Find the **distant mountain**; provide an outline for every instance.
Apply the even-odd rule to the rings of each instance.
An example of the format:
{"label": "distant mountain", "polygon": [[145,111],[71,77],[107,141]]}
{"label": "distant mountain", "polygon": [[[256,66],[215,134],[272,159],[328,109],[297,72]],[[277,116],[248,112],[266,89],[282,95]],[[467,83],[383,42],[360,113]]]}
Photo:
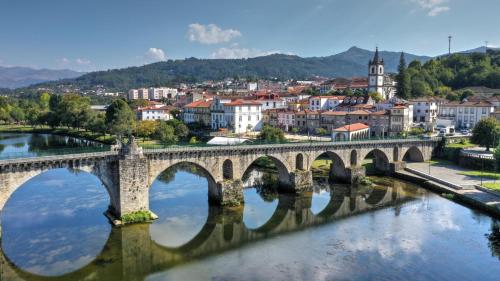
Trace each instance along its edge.
{"label": "distant mountain", "polygon": [[486,50],[500,50],[500,48],[492,48],[490,47],[486,48],[486,46],[482,46],[474,49],[458,52],[461,53],[467,54],[470,53],[486,53]]}
{"label": "distant mountain", "polygon": [[[350,49],[344,52],[332,56],[329,58],[333,58],[336,60],[346,61],[354,63],[359,65],[359,75],[366,76],[367,74],[367,69],[369,60],[373,59],[374,52],[356,47],[351,47]],[[383,51],[378,52],[384,60],[386,69],[386,72],[393,73],[397,72],[397,68],[399,63],[401,52]],[[407,63],[417,59],[423,63],[431,59],[431,57],[427,56],[420,56],[412,54],[405,53],[405,58]]]}
{"label": "distant mountain", "polygon": [[25,67],[4,67],[0,66],[0,88],[10,88],[10,89],[29,86],[30,85],[50,81],[71,78],[75,78],[85,73],[83,73],[70,70],[58,70],[40,69],[36,69]]}
{"label": "distant mountain", "polygon": [[[306,58],[290,55],[276,54],[260,57],[245,59],[202,59],[190,58],[182,60],[171,60],[142,66],[89,73],[73,79],[67,79],[60,81],[44,83],[31,87],[31,89],[38,87],[50,87],[55,88],[61,84],[72,85],[84,90],[90,89],[96,85],[104,85],[108,90],[125,91],[131,88],[144,87],[167,84],[171,82],[191,82],[207,80],[218,80],[230,77],[273,78],[284,79],[307,79],[315,76],[334,77],[366,76],[368,71],[368,61],[374,57],[374,52],[355,47],[353,47],[346,51],[335,55],[324,57],[312,57]],[[381,51],[381,55],[386,63],[387,72],[396,72],[401,52],[395,52]],[[425,63],[430,57],[406,54],[406,61],[419,60]]]}

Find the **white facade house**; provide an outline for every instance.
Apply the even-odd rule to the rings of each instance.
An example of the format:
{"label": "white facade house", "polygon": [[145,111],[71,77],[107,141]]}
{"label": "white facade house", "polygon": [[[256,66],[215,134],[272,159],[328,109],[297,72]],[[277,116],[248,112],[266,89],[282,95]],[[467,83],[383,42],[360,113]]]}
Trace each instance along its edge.
{"label": "white facade house", "polygon": [[309,98],[309,109],[317,111],[318,110],[333,110],[343,102],[345,98],[345,96],[313,96]]}
{"label": "white facade house", "polygon": [[137,111],[137,116],[138,120],[169,120],[173,119],[173,117],[167,107],[163,106],[163,107],[150,106],[152,107],[139,108]]}
{"label": "white facade house", "polygon": [[159,100],[163,98],[166,99],[175,99],[178,93],[178,90],[174,88],[162,87],[158,88],[149,88],[149,99],[155,100]]}
{"label": "white facade house", "polygon": [[461,102],[451,102],[440,105],[438,115],[438,119],[450,120],[454,121],[455,128],[463,129],[470,129],[474,127],[481,119],[489,117],[493,113],[495,109],[493,104],[489,102],[485,101],[465,101]]}
{"label": "white facade house", "polygon": [[227,127],[229,129],[235,133],[243,133],[253,131],[259,131],[262,127],[263,122],[262,117],[262,106],[260,102],[255,101],[243,100],[240,99],[224,104],[224,120]]}
{"label": "white facade house", "polygon": [[413,106],[413,121],[416,123],[428,123],[432,124],[436,122],[438,113],[438,102],[431,98],[423,98],[419,99],[415,99],[410,101]]}
{"label": "white facade house", "polygon": [[369,63],[369,71],[368,92],[378,92],[383,96],[385,100],[391,99],[395,95],[396,91],[396,84],[394,80],[389,76],[385,74],[385,66],[384,62],[382,58],[380,58],[378,48],[377,48],[373,59]]}
{"label": "white facade house", "polygon": [[128,95],[128,99],[131,100],[135,100],[139,99],[139,91],[136,89],[131,89],[130,91],[129,89]]}

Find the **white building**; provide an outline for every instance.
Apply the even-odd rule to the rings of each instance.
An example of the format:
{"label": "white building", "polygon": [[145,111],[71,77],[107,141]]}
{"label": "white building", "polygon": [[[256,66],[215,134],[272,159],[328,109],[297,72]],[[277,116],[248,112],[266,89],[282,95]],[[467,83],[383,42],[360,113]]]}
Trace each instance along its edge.
{"label": "white building", "polygon": [[439,104],[437,100],[433,98],[420,98],[409,101],[412,106],[413,104],[413,122],[422,124],[425,128],[429,130],[433,130],[435,126],[437,121],[439,108]]}
{"label": "white building", "polygon": [[481,119],[489,117],[494,111],[494,106],[492,103],[485,101],[465,101],[459,102],[451,102],[440,105],[438,115],[438,119],[453,120],[456,128],[463,129],[461,128],[469,129],[473,128]]}
{"label": "white building", "polygon": [[369,71],[368,92],[377,92],[381,94],[386,100],[391,99],[395,95],[396,91],[396,82],[389,76],[385,74],[385,67],[383,59],[380,58],[378,48],[377,48],[373,59],[369,63]]}
{"label": "white building", "polygon": [[149,99],[155,100],[159,100],[163,98],[171,100],[176,98],[178,93],[178,90],[174,88],[163,87],[157,88],[152,88],[149,88],[148,93],[149,91]]}
{"label": "white building", "polygon": [[256,101],[250,100],[242,100],[240,99],[224,104],[224,120],[227,128],[236,133],[243,133],[253,131],[259,131],[262,127],[263,120],[262,119],[262,107],[261,103]]}
{"label": "white building", "polygon": [[138,120],[169,120],[173,119],[173,117],[167,107],[163,106],[162,107],[150,106],[151,107],[139,108],[137,111],[137,116]]}
{"label": "white building", "polygon": [[128,93],[128,99],[131,100],[135,100],[139,99],[139,91],[136,89],[130,89]]}
{"label": "white building", "polygon": [[309,98],[309,109],[314,111],[321,110],[333,110],[343,102],[345,98],[345,96],[313,96]]}
{"label": "white building", "polygon": [[247,83],[247,90],[250,91],[256,91],[258,89],[258,85],[257,82],[251,82]]}
{"label": "white building", "polygon": [[256,101],[261,103],[262,107],[261,111],[264,111],[270,109],[283,109],[288,107],[288,103],[277,94],[270,93],[272,94],[259,94],[257,95],[257,99]]}

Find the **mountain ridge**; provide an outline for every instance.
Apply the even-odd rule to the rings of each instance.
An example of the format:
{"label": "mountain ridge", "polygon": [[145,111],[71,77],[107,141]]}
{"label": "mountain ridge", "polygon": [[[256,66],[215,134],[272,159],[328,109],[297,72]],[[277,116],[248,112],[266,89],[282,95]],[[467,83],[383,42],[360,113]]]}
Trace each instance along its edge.
{"label": "mountain ridge", "polygon": [[[25,89],[30,90],[40,87],[54,88],[62,84],[66,85],[70,84],[84,90],[91,89],[97,85],[102,85],[112,91],[126,91],[131,88],[155,86],[159,85],[172,84],[179,82],[193,82],[207,80],[217,80],[235,76],[242,77],[292,79],[304,79],[316,76],[331,77],[343,77],[366,76],[368,71],[368,61],[373,58],[374,52],[354,46],[347,50],[333,55],[320,57],[301,57],[296,55],[276,54],[252,58],[236,59],[207,59],[191,58],[163,61],[145,65],[85,73],[74,72],[75,77],[59,77],[51,81],[46,80],[34,83]],[[396,73],[401,52],[387,51],[379,51],[380,55],[384,60],[386,67],[386,73]],[[416,60],[424,62],[434,57],[417,55],[405,53],[407,63]],[[484,46],[461,53],[484,51]],[[0,68],[0,88],[5,87],[2,83],[2,77]],[[33,77],[31,81],[36,81]]]}

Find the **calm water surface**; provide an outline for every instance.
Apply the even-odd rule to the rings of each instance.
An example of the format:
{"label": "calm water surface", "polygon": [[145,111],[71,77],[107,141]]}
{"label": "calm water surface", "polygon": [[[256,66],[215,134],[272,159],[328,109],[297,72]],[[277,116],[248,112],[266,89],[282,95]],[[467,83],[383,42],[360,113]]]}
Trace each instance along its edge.
{"label": "calm water surface", "polygon": [[44,152],[58,150],[66,150],[88,148],[92,148],[103,147],[103,145],[96,142],[65,136],[46,134],[3,133],[0,133],[0,159],[16,158],[37,156],[44,155]]}
{"label": "calm water surface", "polygon": [[165,171],[152,185],[150,195],[151,210],[161,217],[153,223],[113,229],[102,214],[109,204],[109,196],[97,178],[87,173],[62,169],[51,170],[28,181],[10,197],[1,215],[2,227],[0,280],[403,280],[497,280],[500,275],[500,235],[493,219],[410,184],[385,178],[375,178],[377,185],[373,187],[331,185],[320,179],[316,180],[314,191],[300,196],[283,195],[273,192],[275,175],[255,168],[245,175],[244,206],[240,208],[224,209],[209,206],[207,198],[207,178],[200,169],[190,165],[179,165]]}

